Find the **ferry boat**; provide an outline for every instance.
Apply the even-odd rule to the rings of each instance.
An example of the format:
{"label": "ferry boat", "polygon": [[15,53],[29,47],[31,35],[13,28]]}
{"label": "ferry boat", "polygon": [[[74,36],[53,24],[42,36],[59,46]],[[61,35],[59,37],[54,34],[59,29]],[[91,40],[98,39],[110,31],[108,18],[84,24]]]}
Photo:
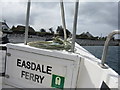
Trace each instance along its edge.
{"label": "ferry boat", "polygon": [[[105,43],[102,58],[101,60],[97,58],[85,49],[76,43],[75,42],[75,36],[77,21],[77,17],[79,2],[79,0],[76,1],[75,8],[75,12],[74,23],[73,28],[74,28],[73,32],[72,41],[67,40],[66,35],[65,36],[63,41],[60,39],[58,40],[62,42],[62,44],[61,45],[58,41],[52,42],[54,41],[44,42],[33,42],[27,43],[28,32],[30,4],[30,0],[29,0],[27,10],[26,28],[25,35],[25,43],[23,44],[14,44],[10,43],[3,45],[2,43],[0,46],[4,49],[1,52],[2,56],[0,60],[1,67],[0,74],[0,80],[1,78],[0,86],[3,90],[7,88],[23,89],[30,88],[39,88],[44,89],[42,88],[65,89],[90,88],[98,88],[101,90],[107,90],[118,89],[119,87],[118,81],[119,75],[111,68],[107,65],[105,63],[108,47],[109,42],[113,35],[118,34],[120,34],[120,30],[116,30],[109,34]],[[61,8],[62,18],[64,29],[64,35],[66,26],[65,25],[64,10],[63,1],[60,2]]]}

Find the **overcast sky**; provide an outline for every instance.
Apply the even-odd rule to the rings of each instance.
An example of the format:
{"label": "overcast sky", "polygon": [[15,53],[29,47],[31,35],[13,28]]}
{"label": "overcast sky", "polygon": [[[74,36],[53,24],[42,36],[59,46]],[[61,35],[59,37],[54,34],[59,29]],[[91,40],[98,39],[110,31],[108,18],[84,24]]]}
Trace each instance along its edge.
{"label": "overcast sky", "polygon": [[[118,2],[117,2],[113,0],[106,1],[108,2],[94,2],[96,1],[90,2],[80,2],[79,7],[79,12],[78,23],[77,34],[79,34],[83,32],[89,32],[95,36],[105,36],[113,30],[119,29],[118,28]],[[60,6],[59,2],[43,2],[37,1],[36,3],[35,1],[31,3],[30,25],[36,30],[40,30],[40,28],[44,28],[48,30],[52,26],[55,31],[57,27],[57,26],[62,25],[61,21]],[[7,23],[11,28],[14,24],[15,26],[20,25],[25,25],[26,9],[26,7],[27,3],[25,2],[17,2],[16,1],[8,2],[8,0],[3,0],[5,1],[0,3],[0,7],[2,7],[2,11],[1,9],[2,14],[0,14],[1,21],[5,19]],[[74,9],[74,2],[64,2],[65,10],[67,29],[68,29],[72,32],[73,23]]]}

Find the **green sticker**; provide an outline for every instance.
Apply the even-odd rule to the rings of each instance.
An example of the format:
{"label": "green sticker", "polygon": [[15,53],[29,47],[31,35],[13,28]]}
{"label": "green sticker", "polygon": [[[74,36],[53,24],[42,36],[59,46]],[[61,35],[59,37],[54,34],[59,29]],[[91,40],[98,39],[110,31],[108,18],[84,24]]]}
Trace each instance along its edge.
{"label": "green sticker", "polygon": [[64,84],[65,78],[61,76],[55,75],[53,73],[52,78],[52,82],[51,87],[62,89],[64,88]]}

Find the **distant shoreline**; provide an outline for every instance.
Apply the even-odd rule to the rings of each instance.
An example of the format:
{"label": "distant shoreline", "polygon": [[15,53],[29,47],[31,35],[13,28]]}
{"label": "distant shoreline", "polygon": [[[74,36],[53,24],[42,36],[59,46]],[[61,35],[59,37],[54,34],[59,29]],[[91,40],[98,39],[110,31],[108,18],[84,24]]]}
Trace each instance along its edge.
{"label": "distant shoreline", "polygon": [[[76,42],[82,46],[104,46],[105,41],[103,40],[96,40],[82,39],[76,39]],[[113,41],[111,40],[109,44],[109,46],[120,46],[120,41]]]}
{"label": "distant shoreline", "polygon": [[[105,41],[103,40],[96,40],[82,39],[76,39],[76,42],[82,46],[104,46]],[[11,34],[7,36],[9,37],[8,38],[11,44],[12,43],[23,43],[24,41],[24,35],[22,34],[18,34],[20,35],[16,34],[18,35]],[[43,41],[48,40],[53,38],[48,36],[46,36],[48,37],[44,36],[45,37],[37,36],[32,36],[28,38],[28,42],[35,41]],[[120,46],[120,41],[116,41],[115,39],[115,41],[111,40],[109,46]]]}

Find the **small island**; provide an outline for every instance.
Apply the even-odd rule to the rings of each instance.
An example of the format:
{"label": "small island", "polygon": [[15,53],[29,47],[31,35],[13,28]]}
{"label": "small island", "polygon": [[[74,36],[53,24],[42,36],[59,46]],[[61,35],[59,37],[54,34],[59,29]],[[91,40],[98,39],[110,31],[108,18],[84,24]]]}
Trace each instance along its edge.
{"label": "small island", "polygon": [[[28,38],[28,42],[35,41],[48,41],[53,40],[53,37],[57,37],[58,36],[63,39],[64,39],[64,35],[63,28],[62,26],[58,26],[56,30],[52,30],[54,29],[51,27],[47,30],[43,28],[38,29],[40,30],[35,30],[33,27],[29,26],[29,30],[28,34],[29,32]],[[5,37],[7,37],[9,41],[7,42],[14,43],[23,43],[24,41],[25,26],[23,25],[17,25],[16,28],[13,24],[12,28],[9,28],[9,27],[5,21],[4,22],[0,22],[2,25],[2,30],[1,30],[3,34],[3,36],[4,36],[2,40],[5,40]],[[107,37],[94,36],[89,32],[84,32],[80,34],[77,34],[76,37],[76,42],[82,46],[103,46]],[[111,40],[110,44],[108,45],[113,46],[120,46],[120,39],[115,39],[114,36]],[[67,38],[71,38],[72,34],[71,33],[68,29],[66,29],[67,33]]]}

